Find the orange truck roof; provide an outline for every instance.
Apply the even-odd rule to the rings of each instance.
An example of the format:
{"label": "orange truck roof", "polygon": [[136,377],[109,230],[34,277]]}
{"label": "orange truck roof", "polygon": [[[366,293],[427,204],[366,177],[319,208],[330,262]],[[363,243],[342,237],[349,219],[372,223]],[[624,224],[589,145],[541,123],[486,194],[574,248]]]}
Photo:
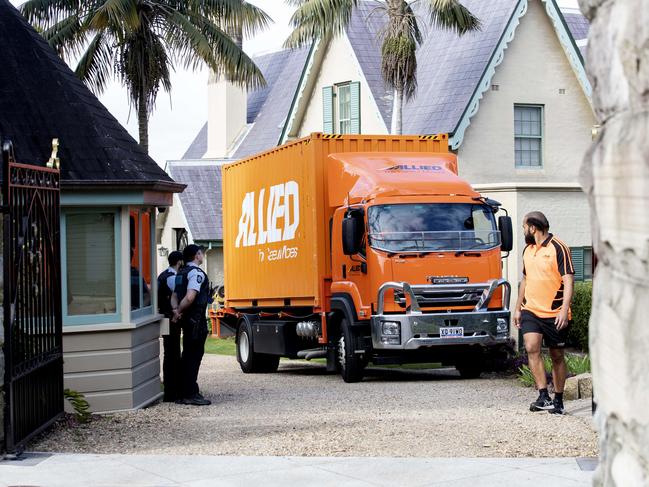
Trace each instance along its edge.
{"label": "orange truck roof", "polygon": [[222,181],[225,285],[228,307],[263,306],[309,306],[320,307],[325,305],[326,280],[331,278],[329,223],[335,207],[340,206],[350,197],[354,199],[383,196],[449,194],[478,195],[458,177],[455,155],[448,152],[447,134],[433,136],[349,135],[326,135],[315,133],[310,136],[278,147],[224,167]]}

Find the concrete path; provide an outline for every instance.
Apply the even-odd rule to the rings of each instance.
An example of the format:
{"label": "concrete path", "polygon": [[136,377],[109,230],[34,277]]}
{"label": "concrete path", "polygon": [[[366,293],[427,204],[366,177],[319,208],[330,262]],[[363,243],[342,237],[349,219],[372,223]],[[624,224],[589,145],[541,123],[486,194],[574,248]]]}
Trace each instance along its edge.
{"label": "concrete path", "polygon": [[235,486],[283,487],[298,486],[393,486],[490,487],[550,485],[554,487],[591,486],[593,470],[596,464],[595,459],[555,458],[514,458],[424,458],[297,457],[172,456],[162,455],[117,455],[41,454],[31,453],[18,460],[0,461],[0,486],[59,487],[124,486],[141,487],[184,486],[188,487]]}

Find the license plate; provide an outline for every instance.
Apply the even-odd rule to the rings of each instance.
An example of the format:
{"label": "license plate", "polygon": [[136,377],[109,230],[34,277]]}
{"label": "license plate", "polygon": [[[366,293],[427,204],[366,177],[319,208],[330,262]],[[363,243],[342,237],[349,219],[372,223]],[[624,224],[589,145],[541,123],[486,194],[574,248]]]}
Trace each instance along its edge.
{"label": "license plate", "polygon": [[440,338],[455,338],[464,336],[464,331],[463,327],[439,327],[440,334]]}

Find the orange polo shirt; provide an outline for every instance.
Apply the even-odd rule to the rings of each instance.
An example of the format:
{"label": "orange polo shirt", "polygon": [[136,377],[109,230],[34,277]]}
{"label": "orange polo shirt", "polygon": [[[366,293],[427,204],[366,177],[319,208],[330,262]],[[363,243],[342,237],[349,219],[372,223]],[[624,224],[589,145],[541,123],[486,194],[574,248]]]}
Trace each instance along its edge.
{"label": "orange polo shirt", "polygon": [[[563,275],[575,274],[569,247],[550,233],[546,240],[540,245],[527,245],[523,252],[523,273],[526,279],[525,295],[522,308],[529,311],[540,318],[553,318],[559,315],[563,302],[564,292]],[[569,310],[569,319],[571,319],[571,310]]]}

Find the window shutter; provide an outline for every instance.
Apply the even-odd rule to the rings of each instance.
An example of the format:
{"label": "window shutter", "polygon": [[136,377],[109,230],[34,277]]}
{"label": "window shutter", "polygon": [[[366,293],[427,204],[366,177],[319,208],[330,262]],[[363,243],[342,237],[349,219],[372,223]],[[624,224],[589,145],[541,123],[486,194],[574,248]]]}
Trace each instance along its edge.
{"label": "window shutter", "polygon": [[575,280],[580,281],[584,280],[584,248],[571,248],[571,255],[574,268],[575,272]]}
{"label": "window shutter", "polygon": [[333,102],[333,86],[327,86],[323,88],[323,132],[327,134],[334,134],[334,125]]}
{"label": "window shutter", "polygon": [[360,82],[350,82],[351,108],[351,134],[361,134],[361,129],[360,125],[361,121],[360,104]]}

